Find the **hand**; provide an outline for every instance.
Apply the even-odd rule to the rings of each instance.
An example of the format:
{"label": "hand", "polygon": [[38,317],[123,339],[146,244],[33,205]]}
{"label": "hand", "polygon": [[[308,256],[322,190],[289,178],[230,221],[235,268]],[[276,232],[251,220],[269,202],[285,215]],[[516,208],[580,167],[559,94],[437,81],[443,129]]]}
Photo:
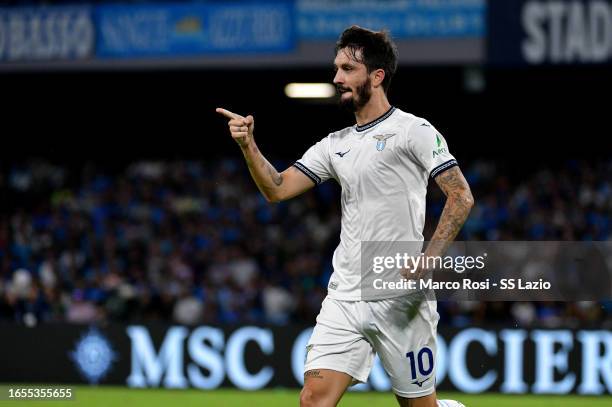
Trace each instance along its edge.
{"label": "hand", "polygon": [[246,148],[253,141],[254,119],[251,115],[244,117],[222,108],[217,108],[215,112],[219,113],[229,119],[228,125],[232,138],[239,144],[241,148]]}
{"label": "hand", "polygon": [[422,268],[420,263],[413,271],[413,268],[409,266],[409,267],[401,269],[400,271],[400,275],[404,278],[408,280],[412,279],[413,280],[418,280],[426,277],[429,272],[432,271],[424,267],[423,266]]}

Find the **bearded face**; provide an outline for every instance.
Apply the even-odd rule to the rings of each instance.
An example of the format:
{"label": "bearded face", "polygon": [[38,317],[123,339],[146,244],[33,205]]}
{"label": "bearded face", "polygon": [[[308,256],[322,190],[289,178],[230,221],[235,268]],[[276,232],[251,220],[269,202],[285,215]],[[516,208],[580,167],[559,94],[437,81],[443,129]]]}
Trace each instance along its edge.
{"label": "bearded face", "polygon": [[357,84],[352,87],[337,85],[337,92],[339,95],[339,103],[342,108],[354,113],[359,110],[368,103],[372,95],[371,86],[371,81],[369,76],[366,76],[365,80],[361,83]]}
{"label": "bearded face", "polygon": [[334,62],[336,69],[336,73],[334,80],[339,98],[339,102],[342,107],[352,112],[356,112],[365,106],[369,101],[372,95],[372,90],[371,79],[366,67],[363,63],[359,62],[361,54],[361,51],[353,52],[345,48],[338,52]]}

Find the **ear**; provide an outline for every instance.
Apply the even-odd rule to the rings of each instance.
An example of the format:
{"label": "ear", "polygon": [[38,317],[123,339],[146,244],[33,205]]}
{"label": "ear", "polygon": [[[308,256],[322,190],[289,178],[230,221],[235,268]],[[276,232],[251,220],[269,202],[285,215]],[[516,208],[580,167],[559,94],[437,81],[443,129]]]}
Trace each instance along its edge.
{"label": "ear", "polygon": [[381,86],[383,81],[385,77],[385,73],[384,69],[377,69],[373,71],[372,71],[370,75],[371,77],[371,82],[373,87],[375,88]]}

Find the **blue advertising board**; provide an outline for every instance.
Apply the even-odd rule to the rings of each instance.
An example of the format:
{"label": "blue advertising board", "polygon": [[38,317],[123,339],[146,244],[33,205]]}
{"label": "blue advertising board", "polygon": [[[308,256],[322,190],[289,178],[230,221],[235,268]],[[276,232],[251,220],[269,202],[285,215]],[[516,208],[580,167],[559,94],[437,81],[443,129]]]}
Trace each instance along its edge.
{"label": "blue advertising board", "polygon": [[[0,352],[0,381],[4,383],[56,383],[120,385],[136,388],[192,388],[212,390],[224,387],[247,391],[284,388],[300,388],[303,383],[304,362],[312,327],[297,325],[269,326],[240,325],[224,326],[199,325],[191,327],[157,322],[127,325],[110,322],[100,327],[68,324],[41,324],[35,327],[13,324],[3,325],[3,345],[12,352]],[[487,326],[456,328],[440,325],[437,334],[437,354],[435,360],[435,377],[437,390],[469,393],[496,392],[516,394],[577,394],[607,396],[612,392],[612,332],[604,329],[551,329]],[[380,360],[376,356],[367,382],[354,386],[351,390],[391,392],[393,385]]]}
{"label": "blue advertising board", "polygon": [[299,38],[303,40],[323,40],[336,39],[345,28],[354,24],[376,30],[387,29],[396,39],[481,37],[485,28],[485,0],[442,0],[434,1],[414,0],[364,1],[330,0],[298,0],[296,4],[297,12],[297,27]]}
{"label": "blue advertising board", "polygon": [[95,8],[95,15],[97,39],[96,44],[96,53],[98,57],[156,57],[189,55],[266,52],[275,53],[287,52],[294,49],[293,2],[285,1],[273,2],[243,2],[200,4],[196,3],[123,5],[102,5]]}

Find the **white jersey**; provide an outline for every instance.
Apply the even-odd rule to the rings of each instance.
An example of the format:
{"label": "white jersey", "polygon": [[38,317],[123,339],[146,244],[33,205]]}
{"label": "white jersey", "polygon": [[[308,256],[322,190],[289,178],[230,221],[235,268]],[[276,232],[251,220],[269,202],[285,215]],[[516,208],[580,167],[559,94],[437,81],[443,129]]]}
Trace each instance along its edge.
{"label": "white jersey", "polygon": [[[363,126],[355,125],[330,134],[314,145],[293,165],[318,184],[333,177],[342,187],[341,204],[342,214],[340,242],[333,255],[333,272],[328,287],[328,296],[333,299],[354,301],[361,300],[361,242],[372,241],[396,242],[400,241],[421,242],[425,219],[426,193],[429,177],[433,178],[457,164],[441,134],[426,120],[392,107],[389,111],[379,118]],[[380,298],[397,297],[397,293],[387,293]]]}

